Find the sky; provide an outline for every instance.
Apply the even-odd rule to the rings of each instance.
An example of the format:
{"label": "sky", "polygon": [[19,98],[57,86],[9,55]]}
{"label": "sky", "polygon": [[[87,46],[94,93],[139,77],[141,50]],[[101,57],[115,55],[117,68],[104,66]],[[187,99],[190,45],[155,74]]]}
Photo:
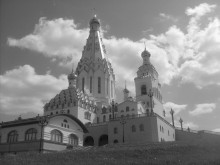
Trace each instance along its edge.
{"label": "sky", "polygon": [[107,52],[106,58],[111,62],[116,76],[117,103],[122,102],[122,92],[125,80],[132,96],[135,96],[134,80],[138,67],[142,65],[141,53],[144,49],[144,41],[147,49],[151,54],[151,62],[159,73],[159,79],[162,85],[163,102],[167,120],[171,123],[171,117],[169,112],[171,108],[175,111],[174,116],[176,126],[180,126],[178,120],[182,117],[184,129],[188,127],[194,130],[208,130],[220,132],[220,16],[220,0],[187,0],[183,1],[173,0],[93,0],[88,1],[83,0],[0,0],[0,36],[1,40],[0,55],[0,121],[15,120],[19,115],[23,118],[36,116],[38,114],[43,114],[43,105],[62,90],[68,87],[67,75],[70,73],[72,66],[76,67],[89,34],[89,22],[95,13],[100,20],[103,39]]}

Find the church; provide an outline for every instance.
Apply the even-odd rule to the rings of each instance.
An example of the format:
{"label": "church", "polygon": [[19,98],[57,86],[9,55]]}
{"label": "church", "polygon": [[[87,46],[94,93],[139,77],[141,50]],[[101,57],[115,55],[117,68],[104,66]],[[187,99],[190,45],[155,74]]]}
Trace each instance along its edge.
{"label": "church", "polygon": [[129,89],[125,86],[123,93],[124,97],[123,102],[117,104],[115,88],[115,74],[111,64],[106,57],[106,51],[100,31],[100,22],[95,16],[89,21],[90,30],[88,38],[82,52],[82,56],[76,68],[68,76],[68,87],[52,98],[44,106],[44,115],[26,119],[19,118],[13,121],[3,122],[0,125],[0,154],[33,151],[45,152],[60,151],[70,148],[85,146],[100,146],[108,144],[126,143],[127,144],[141,144],[153,142],[158,142],[173,141],[177,140],[176,135],[179,139],[187,137],[187,132],[179,137],[173,123],[171,125],[164,117],[164,113],[161,90],[161,85],[158,79],[158,73],[150,60],[151,54],[145,48],[140,55],[143,61],[142,65],[137,70],[137,74],[134,81],[136,95],[134,98],[129,95]]}

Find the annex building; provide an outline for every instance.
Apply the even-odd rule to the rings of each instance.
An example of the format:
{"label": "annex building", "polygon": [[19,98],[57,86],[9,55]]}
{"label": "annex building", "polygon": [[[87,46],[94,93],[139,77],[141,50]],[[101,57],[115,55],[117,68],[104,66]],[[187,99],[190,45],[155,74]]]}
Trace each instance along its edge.
{"label": "annex building", "polygon": [[136,94],[135,98],[131,97],[127,88],[123,89],[124,98],[123,102],[117,104],[115,88],[115,74],[111,64],[106,57],[106,50],[100,32],[100,22],[95,16],[89,21],[90,32],[87,40],[82,52],[82,56],[75,71],[73,70],[68,76],[69,85],[44,105],[44,115],[26,119],[17,118],[17,120],[6,122],[0,124],[0,153],[13,153],[31,151],[47,152],[64,150],[68,148],[83,146],[101,146],[107,144],[126,143],[131,144],[155,142],[174,141],[180,139],[185,139],[198,138],[199,136],[191,136],[191,132],[175,130],[174,125],[165,120],[163,112],[164,111],[162,102],[161,85],[158,79],[159,74],[151,63],[150,58],[151,54],[145,49],[141,54],[143,61],[142,65],[137,70],[137,74],[134,80]]}

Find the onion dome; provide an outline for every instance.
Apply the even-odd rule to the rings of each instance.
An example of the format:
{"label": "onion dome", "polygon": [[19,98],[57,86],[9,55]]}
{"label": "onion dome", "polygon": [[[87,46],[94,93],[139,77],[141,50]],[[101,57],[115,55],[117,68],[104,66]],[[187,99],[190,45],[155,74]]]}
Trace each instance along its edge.
{"label": "onion dome", "polygon": [[143,59],[144,58],[148,57],[148,59],[151,55],[146,49],[145,47],[145,49],[142,53],[141,55]]}
{"label": "onion dome", "polygon": [[90,21],[90,25],[95,23],[100,24],[99,20],[97,18],[95,14],[94,16]]}
{"label": "onion dome", "polygon": [[76,79],[77,76],[76,75],[73,71],[72,69],[72,71],[68,76],[68,80],[72,80]]}
{"label": "onion dome", "polygon": [[94,16],[90,21],[90,30],[98,31],[100,27],[100,23],[95,14]]}

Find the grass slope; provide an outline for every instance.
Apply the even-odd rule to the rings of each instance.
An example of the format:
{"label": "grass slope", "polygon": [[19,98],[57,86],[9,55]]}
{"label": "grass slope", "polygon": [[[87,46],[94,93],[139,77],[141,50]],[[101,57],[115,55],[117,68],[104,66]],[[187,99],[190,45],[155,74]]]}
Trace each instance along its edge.
{"label": "grass slope", "polygon": [[220,143],[216,144],[209,142],[210,143],[198,142],[193,144],[189,143],[177,142],[169,142],[165,143],[157,143],[133,145],[125,144],[112,145],[108,145],[101,147],[94,147],[79,151],[70,151],[51,153],[43,154],[33,153],[24,153],[16,155],[6,155],[0,157],[0,165],[94,165],[113,165],[117,164],[124,165],[132,164],[167,165],[180,165],[178,164],[203,165],[207,164],[214,165],[220,165]]}

